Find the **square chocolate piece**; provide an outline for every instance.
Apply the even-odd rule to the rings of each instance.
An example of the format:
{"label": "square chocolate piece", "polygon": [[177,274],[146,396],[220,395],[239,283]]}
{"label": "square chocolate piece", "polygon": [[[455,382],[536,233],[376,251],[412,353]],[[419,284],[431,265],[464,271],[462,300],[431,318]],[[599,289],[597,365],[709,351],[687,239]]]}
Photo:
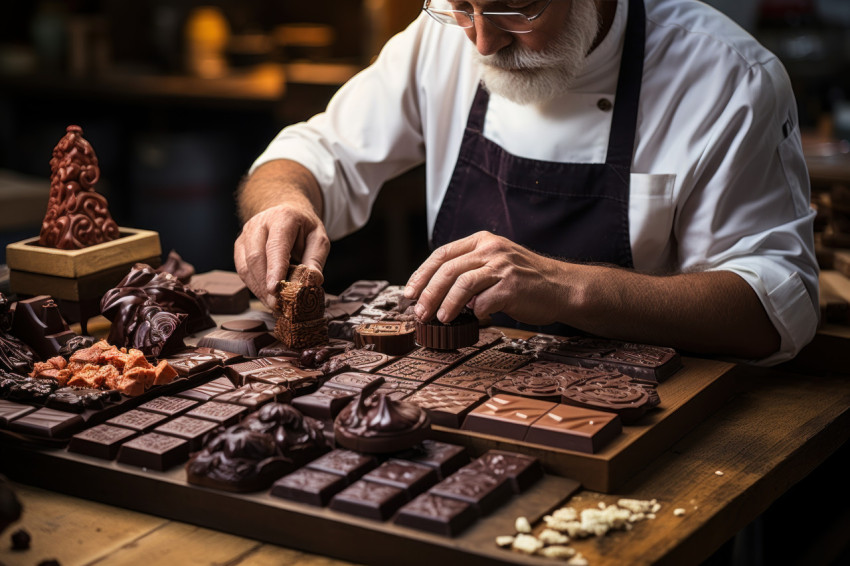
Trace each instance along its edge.
{"label": "square chocolate piece", "polygon": [[327,505],[331,498],[348,484],[346,479],[342,476],[309,468],[302,468],[281,478],[274,483],[271,490],[271,495],[282,498],[321,507]]}
{"label": "square chocolate piece", "polygon": [[325,385],[311,393],[293,398],[291,404],[305,415],[322,420],[333,420],[342,409],[357,396],[357,391]]}
{"label": "square chocolate piece", "polygon": [[424,384],[420,382],[387,376],[382,376],[385,382],[377,389],[375,393],[379,393],[385,395],[391,399],[396,400],[401,400],[405,399],[412,394]]}
{"label": "square chocolate piece", "polygon": [[204,335],[198,342],[198,346],[211,348],[238,353],[244,356],[253,357],[258,356],[259,350],[275,341],[275,337],[270,333],[265,331],[253,332],[244,332],[220,329],[216,329]]}
{"label": "square chocolate piece", "polygon": [[225,377],[219,377],[209,382],[191,389],[186,390],[176,394],[178,397],[190,399],[202,402],[207,401],[218,395],[234,390],[236,388],[231,381]]}
{"label": "square chocolate piece", "polygon": [[384,383],[384,377],[380,375],[371,374],[363,372],[350,371],[337,374],[326,381],[324,385],[347,389],[352,391],[358,393],[368,386],[375,382]]}
{"label": "square chocolate piece", "polygon": [[188,348],[179,351],[166,358],[169,364],[182,376],[188,376],[195,375],[222,365],[232,364],[242,359],[242,355],[213,348]]}
{"label": "square chocolate piece", "polygon": [[68,446],[68,451],[107,460],[114,460],[122,443],[138,434],[135,430],[104,424],[100,424],[74,435],[71,439]]}
{"label": "square chocolate piece", "polygon": [[169,396],[163,396],[154,399],[143,404],[138,407],[141,410],[162,414],[171,417],[178,415],[197,405],[198,401],[192,399]]}
{"label": "square chocolate piece", "polygon": [[404,491],[398,488],[366,481],[361,479],[350,485],[338,493],[331,500],[329,508],[342,512],[366,518],[383,521],[392,516],[398,508],[406,502],[406,497]]}
{"label": "square chocolate piece", "polygon": [[167,470],[186,461],[189,455],[189,446],[186,440],[172,436],[155,433],[148,433],[124,443],[118,451],[118,462],[134,466],[161,471]]}
{"label": "square chocolate piece", "polygon": [[512,495],[512,489],[508,477],[482,473],[481,469],[470,464],[462,468],[433,487],[428,492],[434,495],[456,499],[469,503],[474,506],[482,516],[487,515],[506,502]]}
{"label": "square chocolate piece", "polygon": [[459,428],[469,412],[488,397],[484,393],[451,387],[444,387],[431,382],[405,399],[406,401],[417,405],[426,410],[431,418],[432,424],[453,428]]}
{"label": "square chocolate piece", "polygon": [[409,358],[402,358],[380,369],[381,374],[399,378],[423,382],[427,382],[445,370],[448,366],[444,364]]}
{"label": "square chocolate piece", "polygon": [[506,373],[516,369],[533,359],[528,355],[516,354],[495,349],[488,349],[474,356],[470,359],[464,362],[464,366],[502,373]]}
{"label": "square chocolate piece", "polygon": [[635,343],[586,337],[572,337],[548,346],[540,353],[543,358],[586,367],[594,367],[603,364],[633,378],[661,382],[668,378],[682,367],[681,357],[674,349]]}
{"label": "square chocolate piece", "polygon": [[530,426],[545,414],[555,407],[556,403],[542,401],[515,396],[503,395],[496,395],[469,413],[464,422],[462,429],[517,440],[523,440]]}
{"label": "square chocolate piece", "polygon": [[419,347],[408,355],[408,357],[450,365],[456,364],[470,357],[479,351],[476,348],[470,347],[463,348],[456,350],[437,350],[423,347]]}
{"label": "square chocolate piece", "polygon": [[587,409],[563,404],[559,404],[531,426],[525,438],[526,442],[557,448],[588,453],[596,453],[622,432],[622,426],[620,418],[614,413]]}
{"label": "square chocolate piece", "polygon": [[252,382],[243,385],[231,391],[222,394],[215,397],[215,401],[220,402],[233,403],[247,407],[251,409],[255,409],[269,402],[288,402],[292,397],[292,392],[288,387],[259,382]]}
{"label": "square chocolate piece", "polygon": [[200,450],[203,446],[206,435],[218,426],[217,422],[185,416],[180,416],[157,427],[154,432],[178,437],[187,440],[189,444],[189,450],[193,452]]}
{"label": "square chocolate piece", "polygon": [[544,474],[540,461],[536,458],[514,452],[499,450],[490,450],[470,464],[470,467],[478,467],[485,473],[497,476],[504,476],[509,478],[514,492],[518,494],[525,491],[538,481],[543,478]]}
{"label": "square chocolate piece", "polygon": [[193,417],[212,421],[224,426],[228,426],[237,423],[242,416],[248,412],[247,408],[243,406],[234,404],[212,401],[208,401],[187,412],[185,416]]}
{"label": "square chocolate piece", "polygon": [[395,359],[396,358],[386,354],[369,350],[359,349],[354,349],[348,351],[333,358],[333,361],[344,364],[350,367],[352,371],[371,372],[380,367]]}
{"label": "square chocolate piece", "polygon": [[136,431],[143,432],[151,430],[157,425],[167,419],[166,415],[137,409],[133,409],[110,419],[105,423],[115,426],[119,426]]}
{"label": "square chocolate piece", "polygon": [[478,512],[471,504],[457,499],[446,498],[429,493],[424,493],[402,507],[395,516],[394,523],[400,525],[423,531],[445,536],[455,536],[477,520]]}
{"label": "square chocolate piece", "polygon": [[194,275],[189,283],[190,287],[206,291],[206,296],[211,314],[238,314],[248,310],[250,301],[250,294],[248,289],[237,273],[228,271],[214,270],[206,273]]}
{"label": "square chocolate piece", "polygon": [[436,483],[438,479],[436,472],[433,468],[410,461],[395,459],[389,459],[365,475],[362,479],[403,489],[408,499],[411,499]]}
{"label": "square chocolate piece", "polygon": [[482,393],[486,393],[493,384],[504,378],[504,374],[492,371],[462,365],[451,370],[435,380],[434,383],[443,386],[447,386],[472,390]]}
{"label": "square chocolate piece", "polygon": [[397,454],[396,457],[401,458],[426,465],[435,469],[440,479],[447,477],[465,465],[469,463],[470,459],[466,447],[462,446],[433,440],[424,440],[416,447],[407,451]]}
{"label": "square chocolate piece", "polygon": [[35,411],[35,408],[31,406],[13,402],[4,399],[0,399],[0,426],[7,426],[8,423],[31,412]]}
{"label": "square chocolate piece", "polygon": [[352,483],[377,466],[378,462],[376,457],[345,449],[335,449],[307,464],[308,468],[322,471],[344,477],[347,483]]}

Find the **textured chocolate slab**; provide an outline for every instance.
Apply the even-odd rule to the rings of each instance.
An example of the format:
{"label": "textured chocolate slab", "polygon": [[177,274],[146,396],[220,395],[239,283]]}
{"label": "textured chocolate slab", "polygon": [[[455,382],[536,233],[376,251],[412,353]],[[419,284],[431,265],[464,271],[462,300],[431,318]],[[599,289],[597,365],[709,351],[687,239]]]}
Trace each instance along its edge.
{"label": "textured chocolate slab", "polygon": [[219,329],[210,332],[202,337],[198,343],[198,347],[206,347],[233,352],[250,357],[255,357],[259,355],[259,350],[275,341],[275,337],[270,333],[265,331],[259,332],[244,332]]}
{"label": "textured chocolate slab", "polygon": [[358,479],[378,465],[378,460],[373,456],[345,449],[335,449],[307,464],[308,468],[322,471],[344,477],[349,484]]}
{"label": "textured chocolate slab", "polygon": [[393,520],[395,524],[404,526],[423,531],[445,536],[456,536],[477,520],[478,512],[473,506],[464,501],[438,496],[431,493],[423,493],[415,499],[401,507]]}
{"label": "textured chocolate slab", "polygon": [[296,397],[291,401],[292,405],[304,414],[308,416],[322,420],[332,420],[350,402],[354,399],[357,394],[355,390],[324,385],[314,392]]}
{"label": "textured chocolate slab", "polygon": [[329,508],[342,512],[366,518],[384,521],[389,518],[406,500],[404,491],[398,488],[370,482],[359,480],[337,493],[331,500]]}
{"label": "textured chocolate slab", "polygon": [[544,476],[543,467],[537,458],[514,452],[499,450],[490,450],[470,464],[470,468],[479,468],[484,472],[498,477],[503,476],[510,480],[513,491],[518,494],[526,491],[534,484],[541,480]]}
{"label": "textured chocolate slab", "polygon": [[472,345],[472,347],[479,349],[487,348],[502,341],[505,337],[505,335],[502,331],[495,328],[481,328],[479,331],[479,341]]}
{"label": "textured chocolate slab", "polygon": [[445,387],[432,383],[425,386],[406,398],[407,402],[417,404],[428,412],[433,424],[454,428],[460,428],[467,414],[487,397],[484,393],[451,387]]}
{"label": "textured chocolate slab", "polygon": [[356,301],[369,301],[374,298],[384,289],[389,285],[389,281],[377,280],[358,280],[353,283],[338,295],[338,300],[343,302]]}
{"label": "textured chocolate slab", "polygon": [[612,367],[631,377],[661,382],[668,378],[682,367],[681,357],[674,349],[605,339],[584,337],[571,337],[553,344],[541,351],[541,357],[566,363],[593,367],[602,364]]}
{"label": "textured chocolate slab", "polygon": [[162,414],[170,417],[178,415],[197,405],[199,401],[191,399],[171,396],[163,396],[151,400],[139,406],[138,409]]}
{"label": "textured chocolate slab", "polygon": [[207,383],[191,389],[186,390],[176,394],[176,396],[202,402],[207,401],[221,394],[234,390],[236,388],[231,381],[225,377],[219,377]]}
{"label": "textured chocolate slab", "polygon": [[346,479],[338,475],[309,468],[302,468],[281,478],[274,483],[271,489],[271,495],[311,505],[322,507],[328,504],[332,497],[347,485]]}
{"label": "textured chocolate slab", "polygon": [[101,424],[75,434],[71,439],[68,446],[69,451],[107,460],[114,460],[122,443],[138,434],[138,432],[127,428],[113,426],[106,424]]}
{"label": "textured chocolate slab", "polygon": [[395,377],[423,382],[429,381],[446,369],[447,365],[443,364],[409,358],[402,358],[384,367],[379,370],[381,374],[387,375]]}
{"label": "textured chocolate slab", "polygon": [[3,399],[0,399],[0,425],[5,426],[11,421],[15,419],[23,416],[36,410],[35,407],[14,402]]}
{"label": "textured chocolate slab", "polygon": [[384,381],[384,376],[360,372],[344,372],[333,376],[325,382],[325,385],[352,390],[356,392],[360,392],[366,387],[377,381],[381,385]]}
{"label": "textured chocolate slab", "polygon": [[330,320],[347,318],[356,314],[360,311],[364,304],[362,301],[350,301],[328,300],[325,307],[325,318]]}
{"label": "textured chocolate slab", "polygon": [[517,440],[523,440],[530,426],[545,414],[555,407],[555,403],[540,401],[517,396],[497,395],[470,412],[465,419],[462,429]]}
{"label": "textured chocolate slab", "polygon": [[377,483],[392,486],[403,490],[409,499],[411,499],[436,483],[438,478],[435,470],[428,466],[410,461],[395,459],[389,459],[376,468],[365,475],[363,479]]}
{"label": "textured chocolate slab", "polygon": [[189,455],[189,446],[186,440],[172,436],[155,433],[148,433],[128,441],[121,445],[118,452],[117,461],[129,465],[161,471],[167,470],[186,461]]}
{"label": "textured chocolate slab", "polygon": [[614,413],[588,409],[566,405],[559,404],[531,426],[525,438],[526,442],[587,453],[596,453],[623,431],[620,418]]}
{"label": "textured chocolate slab", "polygon": [[154,429],[154,432],[179,437],[189,442],[189,451],[196,451],[202,449],[204,439],[207,434],[218,426],[217,422],[185,416],[181,416],[164,423]]}
{"label": "textured chocolate slab", "polygon": [[377,389],[375,393],[383,394],[394,400],[403,400],[405,399],[423,385],[421,382],[393,377],[388,376],[384,376],[384,383]]}
{"label": "textured chocolate slab", "polygon": [[233,403],[254,409],[268,402],[287,402],[291,400],[292,396],[292,392],[288,387],[266,383],[258,382],[252,382],[241,386],[231,391],[222,394],[215,397],[215,401],[220,402]]}
{"label": "textured chocolate slab", "polygon": [[377,368],[389,362],[395,358],[383,353],[360,349],[355,349],[335,357],[333,361],[347,366],[352,370],[366,372],[371,372]]}
{"label": "textured chocolate slab", "polygon": [[37,437],[54,438],[64,438],[71,435],[84,425],[84,421],[80,415],[73,413],[46,408],[41,408],[8,422],[8,429]]}
{"label": "textured chocolate slab", "polygon": [[123,427],[129,429],[142,432],[150,430],[163,421],[167,419],[165,415],[138,409],[134,409],[121,414],[106,421],[110,425]]}
{"label": "textured chocolate slab", "polygon": [[209,304],[210,312],[214,314],[237,314],[243,312],[249,308],[250,298],[249,290],[236,272],[214,270],[206,273],[194,275],[190,281],[190,287],[204,290]]}
{"label": "textured chocolate slab", "polygon": [[636,380],[621,374],[607,375],[586,379],[568,386],[562,390],[562,403],[598,410],[607,411],[617,413],[625,424],[629,424],[639,419],[650,409],[660,405],[660,399],[654,383]]}
{"label": "textured chocolate slab", "polygon": [[409,354],[408,357],[450,365],[459,363],[477,353],[478,349],[472,347],[468,347],[452,350],[437,350],[429,348],[420,347]]}
{"label": "textured chocolate slab", "polygon": [[294,386],[302,383],[315,381],[317,377],[321,376],[321,371],[298,368],[293,362],[291,358],[283,357],[266,357],[252,360],[227,367],[225,371],[233,382],[241,385],[251,382],[260,382],[273,384]]}
{"label": "textured chocolate slab", "polygon": [[241,355],[211,348],[189,348],[191,349],[182,350],[166,358],[170,365],[182,376],[188,376],[197,374],[228,363],[233,363],[242,357]]}
{"label": "textured chocolate slab", "polygon": [[209,401],[192,409],[186,413],[186,416],[209,420],[225,426],[228,426],[238,421],[240,417],[247,413],[248,409],[244,406],[228,403]]}
{"label": "textured chocolate slab", "polygon": [[490,387],[498,381],[504,378],[504,374],[498,372],[461,365],[449,371],[438,378],[433,382],[437,385],[468,389],[483,393],[487,392]]}
{"label": "textured chocolate slab", "polygon": [[476,368],[491,371],[505,373],[515,370],[532,359],[531,356],[515,354],[494,349],[488,349],[476,355],[464,362],[464,366]]}
{"label": "textured chocolate slab", "polygon": [[440,479],[445,478],[467,464],[470,460],[466,447],[459,445],[427,439],[416,447],[408,451],[398,454],[397,457],[426,465],[435,469]]}
{"label": "textured chocolate slab", "polygon": [[473,467],[471,463],[457,471],[430,489],[429,493],[466,502],[474,506],[482,516],[490,513],[510,499],[512,492],[509,478],[502,476],[501,477],[481,472],[480,467]]}

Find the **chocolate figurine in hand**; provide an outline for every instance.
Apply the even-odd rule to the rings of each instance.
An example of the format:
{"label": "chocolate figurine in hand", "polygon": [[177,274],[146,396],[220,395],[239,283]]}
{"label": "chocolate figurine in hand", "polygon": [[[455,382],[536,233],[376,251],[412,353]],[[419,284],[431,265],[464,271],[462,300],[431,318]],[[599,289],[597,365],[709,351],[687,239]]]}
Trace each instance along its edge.
{"label": "chocolate figurine in hand", "polygon": [[119,238],[119,229],[109,212],[106,198],[94,191],[94,186],[99,179],[100,172],[96,155],[90,144],[82,137],[82,128],[72,125],[67,127],[67,133],[54,148],[51,162],[51,186],[46,215],[43,220],[39,241],[41,246],[68,250],[79,249]]}

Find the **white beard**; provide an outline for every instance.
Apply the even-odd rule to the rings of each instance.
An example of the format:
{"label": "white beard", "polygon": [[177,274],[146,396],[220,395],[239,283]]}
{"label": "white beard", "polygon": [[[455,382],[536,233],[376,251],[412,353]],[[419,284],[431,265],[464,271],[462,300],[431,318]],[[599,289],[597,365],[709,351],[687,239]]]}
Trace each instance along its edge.
{"label": "white beard", "polygon": [[600,27],[600,15],[593,0],[574,0],[564,29],[546,49],[538,52],[513,44],[491,55],[484,56],[473,50],[475,60],[481,69],[482,79],[488,90],[519,104],[532,104],[545,102],[554,98],[568,89],[572,81],[582,70],[591,47]]}

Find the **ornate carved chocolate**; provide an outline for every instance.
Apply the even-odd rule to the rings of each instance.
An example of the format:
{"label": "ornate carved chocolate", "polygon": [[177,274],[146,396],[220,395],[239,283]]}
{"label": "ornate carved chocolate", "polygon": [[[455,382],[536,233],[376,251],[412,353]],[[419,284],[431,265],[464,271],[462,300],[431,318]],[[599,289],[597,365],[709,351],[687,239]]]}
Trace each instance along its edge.
{"label": "ornate carved chocolate", "polygon": [[119,229],[109,212],[106,198],[95,191],[94,186],[99,179],[100,172],[96,155],[90,144],[82,136],[82,130],[78,125],[67,126],[67,133],[54,148],[51,162],[51,186],[46,215],[43,220],[39,240],[39,245],[61,249],[79,249],[119,238]]}
{"label": "ornate carved chocolate", "polygon": [[21,374],[27,374],[32,371],[34,359],[33,353],[27,345],[10,333],[12,326],[12,316],[8,299],[0,292],[0,369]]}

